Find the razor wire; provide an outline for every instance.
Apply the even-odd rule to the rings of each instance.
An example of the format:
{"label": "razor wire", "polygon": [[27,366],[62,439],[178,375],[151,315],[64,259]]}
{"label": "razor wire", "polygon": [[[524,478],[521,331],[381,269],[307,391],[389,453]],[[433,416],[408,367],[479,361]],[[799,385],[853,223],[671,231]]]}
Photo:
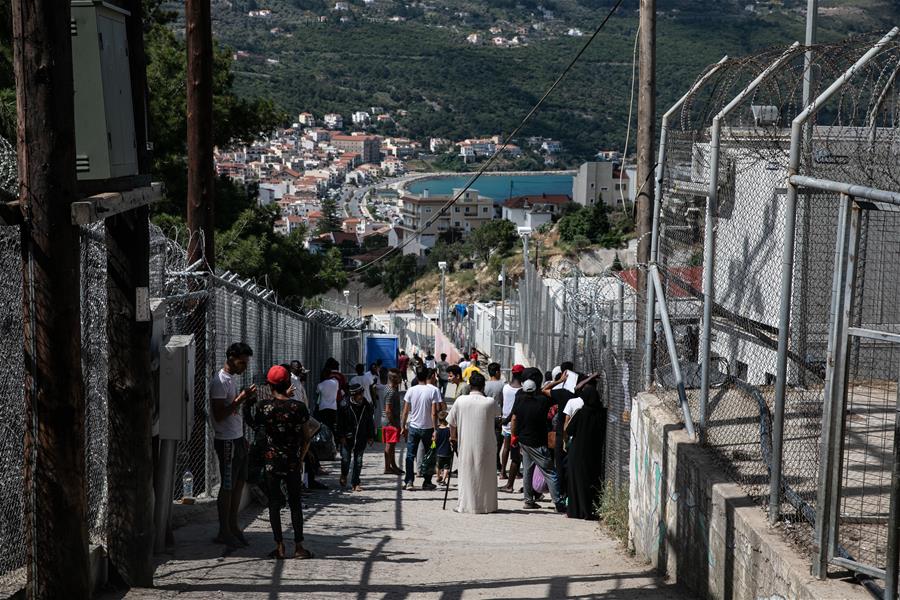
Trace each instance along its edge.
{"label": "razor wire", "polygon": [[[708,410],[702,438],[726,470],[761,505],[768,503],[772,440],[771,415],[774,409],[781,278],[791,120],[803,110],[804,52],[811,51],[815,65],[811,98],[815,98],[877,42],[873,35],[832,44],[767,51],[751,57],[725,61],[702,87],[690,94],[667,133],[661,185],[658,265],[672,322],[678,356],[671,358],[659,325],[653,335],[653,376],[658,394],[677,407],[672,365],[676,357],[683,373],[693,417],[699,419],[703,328],[704,274],[712,274]],[[805,191],[798,200],[785,405],[780,526],[802,551],[811,554],[816,495],[820,469],[820,439],[837,208],[836,195]],[[868,63],[857,69],[838,95],[818,111],[803,138],[801,174],[892,190],[900,188],[897,85],[900,45],[891,41]],[[882,291],[895,238],[863,230],[863,245],[870,248],[871,262],[860,265],[863,285]],[[722,118],[721,139],[716,150],[711,137],[716,116],[780,58],[784,60]],[[855,456],[882,457],[876,470],[887,468],[883,440],[871,434],[855,444]],[[878,505],[879,477],[873,476],[853,493]],[[849,522],[863,518],[863,500],[844,504]],[[714,188],[718,199],[711,223],[706,222],[707,196]],[[718,152],[717,180],[711,185],[712,154]],[[845,467],[845,478],[856,472]]]}

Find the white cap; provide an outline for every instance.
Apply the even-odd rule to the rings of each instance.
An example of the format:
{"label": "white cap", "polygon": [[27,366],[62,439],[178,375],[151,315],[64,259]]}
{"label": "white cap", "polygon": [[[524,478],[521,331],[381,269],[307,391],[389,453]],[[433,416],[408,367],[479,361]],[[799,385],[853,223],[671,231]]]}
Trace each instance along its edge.
{"label": "white cap", "polygon": [[552,379],[557,379],[560,374],[561,374],[562,370],[560,366],[555,366],[552,371]]}
{"label": "white cap", "polygon": [[522,390],[525,392],[533,392],[537,389],[537,385],[532,379],[526,379],[522,384]]}

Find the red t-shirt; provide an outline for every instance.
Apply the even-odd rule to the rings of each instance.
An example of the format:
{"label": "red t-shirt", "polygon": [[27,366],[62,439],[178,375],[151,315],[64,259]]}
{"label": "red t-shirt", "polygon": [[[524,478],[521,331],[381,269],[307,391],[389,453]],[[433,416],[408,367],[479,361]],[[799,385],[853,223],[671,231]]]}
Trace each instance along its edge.
{"label": "red t-shirt", "polygon": [[402,372],[406,372],[408,368],[409,361],[409,357],[407,355],[403,355],[399,357],[398,362],[399,368]]}

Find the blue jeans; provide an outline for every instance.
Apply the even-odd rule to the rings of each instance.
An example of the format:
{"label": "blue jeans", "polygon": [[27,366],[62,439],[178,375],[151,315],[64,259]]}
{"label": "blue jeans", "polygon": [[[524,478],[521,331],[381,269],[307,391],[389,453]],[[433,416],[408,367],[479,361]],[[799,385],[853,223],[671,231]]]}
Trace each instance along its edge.
{"label": "blue jeans", "polygon": [[[432,428],[426,429],[418,429],[409,427],[407,437],[407,443],[405,465],[405,474],[404,479],[405,483],[413,483],[415,478],[415,460],[419,444],[421,443],[426,453],[430,448],[434,431]],[[430,473],[424,476],[424,484],[431,484],[432,473]]]}
{"label": "blue jeans", "polygon": [[350,470],[351,462],[351,454],[352,456],[352,463],[353,469],[350,484],[354,486],[360,485],[360,479],[365,449],[365,444],[360,445],[354,440],[347,440],[342,442],[340,446],[341,462],[341,476],[346,478]]}
{"label": "blue jeans", "polygon": [[525,445],[520,442],[519,445],[522,452],[524,498],[526,502],[533,501],[537,496],[532,484],[532,479],[535,467],[539,468],[545,476],[554,504],[559,505],[561,501],[559,480],[550,451],[546,446],[538,447],[533,447]]}

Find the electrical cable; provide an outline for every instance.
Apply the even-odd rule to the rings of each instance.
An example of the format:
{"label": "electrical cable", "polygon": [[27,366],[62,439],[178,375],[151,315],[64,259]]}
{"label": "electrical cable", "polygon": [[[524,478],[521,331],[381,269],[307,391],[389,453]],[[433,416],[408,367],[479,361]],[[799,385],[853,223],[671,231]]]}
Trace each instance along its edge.
{"label": "electrical cable", "polygon": [[456,195],[445,203],[426,223],[400,244],[381,256],[355,269],[352,273],[361,273],[378,263],[383,261],[400,251],[413,241],[418,238],[452,206],[464,195],[486,170],[490,167],[509,145],[511,141],[531,119],[558,85],[574,66],[620,6],[623,0],[617,0],[613,6],[592,34],[552,84],[511,133],[505,139],[501,146],[497,148],[491,156]]}
{"label": "electrical cable", "polygon": [[636,73],[638,44],[640,37],[640,24],[636,31],[633,49],[632,76],[631,82],[629,107],[625,142],[619,172],[619,177],[618,184],[623,212],[627,215],[627,209],[622,185],[623,181],[623,175],[625,171],[625,160],[628,154],[628,150],[632,123],[635,91]]}

